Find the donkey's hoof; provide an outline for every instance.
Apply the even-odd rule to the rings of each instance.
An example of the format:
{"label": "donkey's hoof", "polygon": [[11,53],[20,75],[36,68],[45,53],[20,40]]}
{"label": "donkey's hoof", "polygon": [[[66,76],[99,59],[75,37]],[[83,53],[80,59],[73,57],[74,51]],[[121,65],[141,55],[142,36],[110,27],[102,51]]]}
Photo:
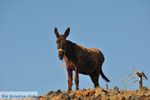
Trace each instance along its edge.
{"label": "donkey's hoof", "polygon": [[72,91],[73,90],[68,90],[67,93],[71,93]]}
{"label": "donkey's hoof", "polygon": [[69,94],[72,90],[73,89],[68,89],[67,93],[68,92]]}
{"label": "donkey's hoof", "polygon": [[102,88],[99,86],[95,86],[95,88]]}
{"label": "donkey's hoof", "polygon": [[79,87],[76,87],[76,90],[79,90]]}

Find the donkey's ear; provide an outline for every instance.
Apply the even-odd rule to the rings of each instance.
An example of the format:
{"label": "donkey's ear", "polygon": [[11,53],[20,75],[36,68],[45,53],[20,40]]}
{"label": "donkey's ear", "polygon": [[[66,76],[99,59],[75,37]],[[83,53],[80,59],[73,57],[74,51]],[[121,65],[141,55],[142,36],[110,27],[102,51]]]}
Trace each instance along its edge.
{"label": "donkey's ear", "polygon": [[69,35],[70,31],[70,27],[68,27],[65,32],[64,34],[65,38]]}
{"label": "donkey's ear", "polygon": [[58,31],[56,27],[55,26],[54,32],[57,38],[60,36]]}

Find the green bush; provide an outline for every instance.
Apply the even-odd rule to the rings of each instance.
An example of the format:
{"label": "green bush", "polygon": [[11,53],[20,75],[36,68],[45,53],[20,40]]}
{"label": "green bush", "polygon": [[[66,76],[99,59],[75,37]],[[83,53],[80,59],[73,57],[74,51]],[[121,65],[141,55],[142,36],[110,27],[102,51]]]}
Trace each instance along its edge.
{"label": "green bush", "polygon": [[119,89],[116,85],[114,88],[115,91],[119,91]]}

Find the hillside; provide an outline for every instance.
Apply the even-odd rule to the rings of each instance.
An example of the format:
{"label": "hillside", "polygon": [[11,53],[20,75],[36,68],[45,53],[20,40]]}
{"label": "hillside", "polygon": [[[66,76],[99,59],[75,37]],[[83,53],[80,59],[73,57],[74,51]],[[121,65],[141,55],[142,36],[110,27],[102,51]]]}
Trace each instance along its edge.
{"label": "hillside", "polygon": [[57,91],[50,91],[47,95],[43,96],[38,96],[39,100],[150,100],[150,89],[145,89],[141,92],[137,91],[125,90],[119,90],[119,88],[115,87],[117,88],[106,90],[100,88],[92,89],[84,89],[76,91],[72,91],[68,93],[67,91],[63,91],[59,90]]}

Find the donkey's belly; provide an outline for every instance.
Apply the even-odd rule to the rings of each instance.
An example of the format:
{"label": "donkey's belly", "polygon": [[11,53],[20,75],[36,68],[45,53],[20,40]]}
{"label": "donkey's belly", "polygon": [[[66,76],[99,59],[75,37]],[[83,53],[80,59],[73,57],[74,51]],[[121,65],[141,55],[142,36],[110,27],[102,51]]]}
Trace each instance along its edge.
{"label": "donkey's belly", "polygon": [[91,74],[96,70],[95,67],[91,66],[79,66],[79,73],[87,75],[90,75]]}
{"label": "donkey's belly", "polygon": [[93,71],[92,72],[90,71],[79,71],[80,74],[89,75],[91,75]]}

